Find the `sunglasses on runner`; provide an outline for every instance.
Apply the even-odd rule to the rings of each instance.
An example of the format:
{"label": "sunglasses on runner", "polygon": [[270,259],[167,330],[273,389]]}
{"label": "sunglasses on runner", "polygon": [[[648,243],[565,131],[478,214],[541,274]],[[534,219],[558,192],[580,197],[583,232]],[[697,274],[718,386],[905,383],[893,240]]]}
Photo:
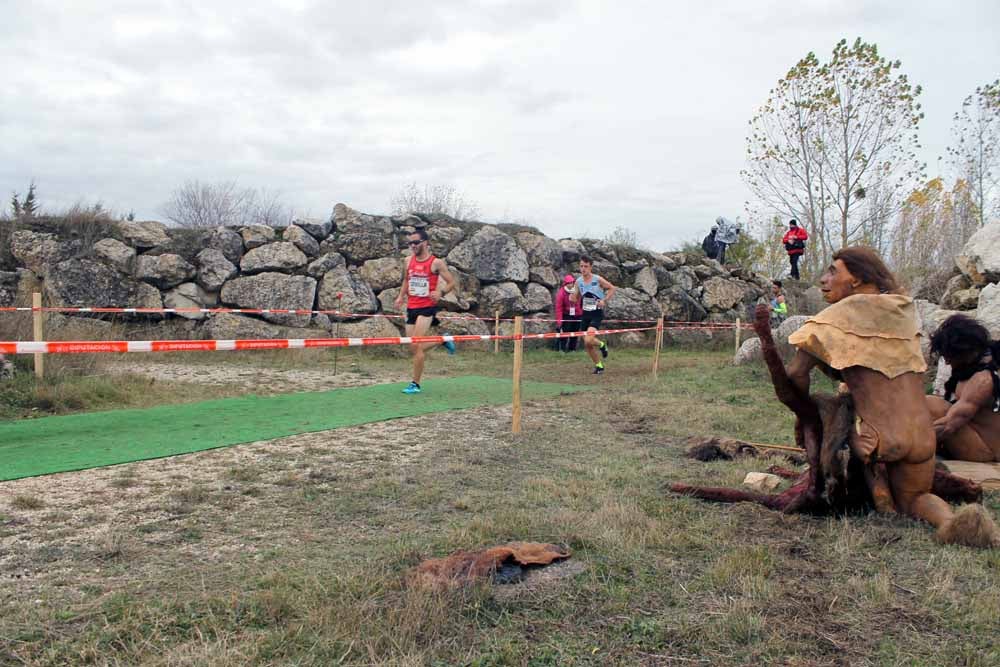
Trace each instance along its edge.
{"label": "sunglasses on runner", "polygon": [[422,242],[423,244],[423,240],[415,240],[417,241],[410,240],[412,241],[408,241],[408,245],[412,246],[416,246],[421,244]]}

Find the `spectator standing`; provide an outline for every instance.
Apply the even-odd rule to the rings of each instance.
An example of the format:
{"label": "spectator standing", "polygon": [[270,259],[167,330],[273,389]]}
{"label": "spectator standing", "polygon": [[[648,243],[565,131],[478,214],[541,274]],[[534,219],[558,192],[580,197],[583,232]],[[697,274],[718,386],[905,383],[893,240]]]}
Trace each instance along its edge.
{"label": "spectator standing", "polygon": [[783,286],[781,280],[774,280],[772,283],[772,297],[770,302],[772,327],[775,327],[784,322],[788,315],[788,310],[787,303],[783,294]]}
{"label": "spectator standing", "polygon": [[804,228],[798,226],[797,220],[791,219],[789,222],[789,229],[784,235],[782,241],[789,258],[791,268],[790,277],[795,280],[799,280],[800,276],[798,266],[799,261],[804,251],[805,245],[805,241],[808,240],[808,235]]}
{"label": "spectator standing", "polygon": [[716,233],[715,238],[718,249],[718,260],[720,264],[724,264],[725,260],[726,248],[736,242],[741,229],[739,221],[733,221],[720,216],[716,220]]}
{"label": "spectator standing", "polygon": [[[580,328],[580,322],[581,318],[579,306],[570,299],[570,295],[574,292],[575,277],[568,273],[563,280],[563,285],[557,289],[555,297],[555,315],[557,331],[563,333],[578,332]],[[568,338],[558,338],[556,349],[563,352],[574,352],[577,348],[577,336]]]}

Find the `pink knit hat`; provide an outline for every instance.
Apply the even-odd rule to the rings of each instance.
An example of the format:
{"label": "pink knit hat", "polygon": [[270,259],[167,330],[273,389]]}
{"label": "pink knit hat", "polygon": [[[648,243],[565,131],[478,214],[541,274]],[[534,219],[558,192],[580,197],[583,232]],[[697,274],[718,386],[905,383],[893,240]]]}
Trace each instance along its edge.
{"label": "pink knit hat", "polygon": [[566,284],[570,283],[575,282],[575,278],[571,274],[567,274],[564,278],[563,282]]}

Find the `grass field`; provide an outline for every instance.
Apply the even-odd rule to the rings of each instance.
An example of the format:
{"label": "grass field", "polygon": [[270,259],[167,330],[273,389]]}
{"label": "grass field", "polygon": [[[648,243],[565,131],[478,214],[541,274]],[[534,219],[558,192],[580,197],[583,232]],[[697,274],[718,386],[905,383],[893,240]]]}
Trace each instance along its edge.
{"label": "grass field", "polygon": [[[828,518],[786,516],[748,505],[719,506],[672,495],[664,489],[674,479],[737,486],[747,471],[767,469],[768,459],[702,464],[683,457],[686,437],[714,434],[775,443],[790,441],[792,418],[775,400],[763,368],[729,366],[730,353],[667,351],[658,383],[649,381],[649,351],[613,350],[605,376],[593,378],[581,354],[571,359],[541,350],[526,355],[525,379],[593,386],[593,391],[527,403],[522,436],[509,435],[510,407],[487,407],[351,427],[160,460],[0,484],[0,664],[299,665],[993,665],[1000,664],[1000,553],[935,545],[928,527],[904,519],[867,516]],[[434,591],[407,585],[407,571],[423,559],[511,540],[566,543],[574,556],[551,575],[514,586],[480,586]],[[245,386],[158,382],[128,377],[84,379],[98,385],[147,387],[100,403],[101,409],[196,400],[246,392]],[[430,359],[430,374],[509,376],[509,358],[476,353]],[[372,379],[406,376],[406,360],[359,352],[339,356],[340,372]],[[233,355],[221,363],[330,371],[330,355],[308,357]],[[30,415],[35,389],[25,386],[8,416]],[[191,365],[217,363],[223,355],[189,355]],[[76,396],[78,379],[67,377],[61,391]],[[994,494],[986,502],[995,515],[1000,507]],[[96,406],[55,406],[64,413]]]}

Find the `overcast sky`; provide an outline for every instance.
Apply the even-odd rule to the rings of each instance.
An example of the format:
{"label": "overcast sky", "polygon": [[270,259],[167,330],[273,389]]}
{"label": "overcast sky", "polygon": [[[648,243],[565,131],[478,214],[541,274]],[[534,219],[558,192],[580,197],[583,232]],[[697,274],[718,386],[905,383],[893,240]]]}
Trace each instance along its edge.
{"label": "overcast sky", "polygon": [[52,212],[82,199],[157,220],[171,191],[188,179],[236,180],[242,185],[279,191],[303,215],[326,216],[337,201],[371,213],[388,212],[391,197],[408,183],[453,185],[481,207],[484,219],[524,219],[553,236],[603,236],[617,226],[629,227],[649,247],[661,250],[701,235],[717,215],[738,216],[749,193],[741,182],[747,122],[779,78],[810,50],[825,60],[840,37],[872,41],[924,90],[921,137],[930,174],[950,140],[951,116],[975,87],[1000,77],[1000,2],[993,0],[882,2],[821,1],[455,0],[292,0],[279,3],[199,2],[0,0],[0,191],[5,201],[35,178],[43,206]]}

